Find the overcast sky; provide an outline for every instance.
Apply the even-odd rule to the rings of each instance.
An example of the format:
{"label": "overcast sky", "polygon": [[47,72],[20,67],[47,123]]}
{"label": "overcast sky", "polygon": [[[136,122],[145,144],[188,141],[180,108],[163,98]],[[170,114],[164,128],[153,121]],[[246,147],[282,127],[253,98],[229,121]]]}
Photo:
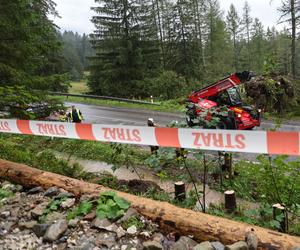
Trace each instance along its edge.
{"label": "overcast sky", "polygon": [[[67,30],[74,31],[80,33],[90,33],[93,31],[94,27],[90,20],[94,13],[89,9],[93,6],[95,6],[94,0],[54,0],[57,5],[57,10],[62,18],[55,18],[54,21],[61,29],[62,31]],[[280,15],[276,9],[280,6],[281,0],[273,0],[270,6],[270,0],[249,0],[248,2],[251,7],[251,15],[254,17],[258,17],[266,27],[269,26],[275,26],[280,16]],[[241,15],[242,9],[244,5],[244,0],[219,0],[222,9],[226,15],[227,12],[231,3],[233,3]]]}

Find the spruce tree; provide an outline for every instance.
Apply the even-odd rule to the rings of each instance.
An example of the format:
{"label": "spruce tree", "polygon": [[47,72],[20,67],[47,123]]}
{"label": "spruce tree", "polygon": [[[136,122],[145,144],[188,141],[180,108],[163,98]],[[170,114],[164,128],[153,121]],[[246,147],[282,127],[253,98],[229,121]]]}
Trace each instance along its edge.
{"label": "spruce tree", "polygon": [[91,61],[91,76],[88,84],[95,93],[114,96],[133,97],[144,93],[139,93],[140,87],[144,78],[155,73],[160,66],[159,62],[158,39],[153,27],[154,18],[153,13],[153,7],[148,0],[115,0],[117,1],[107,0],[102,1],[98,0],[95,2],[100,4],[98,7],[93,8],[97,15],[93,17],[92,21],[97,29],[92,36],[92,42],[97,54]]}
{"label": "spruce tree", "polygon": [[229,30],[233,44],[234,56],[234,63],[233,65],[236,72],[238,69],[238,36],[240,32],[240,23],[241,21],[236,10],[235,6],[232,3],[231,5],[226,18],[227,24],[227,29]]}

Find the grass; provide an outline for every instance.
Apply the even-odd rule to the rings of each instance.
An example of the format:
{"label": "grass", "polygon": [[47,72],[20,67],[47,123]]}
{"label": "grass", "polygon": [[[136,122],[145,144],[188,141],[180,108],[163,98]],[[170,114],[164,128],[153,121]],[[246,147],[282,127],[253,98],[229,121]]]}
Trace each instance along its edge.
{"label": "grass", "polygon": [[[133,108],[144,109],[157,111],[166,112],[170,112],[175,113],[184,112],[185,108],[184,104],[180,104],[178,100],[174,100],[164,101],[160,102],[160,105],[158,106],[143,104],[130,103],[117,101],[109,100],[92,99],[79,97],[68,97],[68,98],[64,96],[55,96],[55,100],[56,99],[62,102],[73,102],[89,104],[103,106],[111,106],[116,107]],[[145,100],[148,101],[150,100]]]}
{"label": "grass", "polygon": [[75,81],[70,83],[71,87],[69,90],[69,93],[74,94],[84,94],[90,91],[90,90],[85,80],[80,80],[82,81],[75,82]]}

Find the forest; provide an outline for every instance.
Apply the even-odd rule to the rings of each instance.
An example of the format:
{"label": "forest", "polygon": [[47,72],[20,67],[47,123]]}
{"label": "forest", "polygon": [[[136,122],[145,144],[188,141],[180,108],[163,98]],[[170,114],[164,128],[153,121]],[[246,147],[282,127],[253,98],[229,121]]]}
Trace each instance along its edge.
{"label": "forest", "polygon": [[96,28],[95,32],[91,35],[93,45],[98,55],[91,59],[91,76],[89,85],[93,91],[99,94],[123,96],[128,97],[146,97],[151,95],[165,99],[175,98],[194,89],[223,77],[233,72],[248,70],[253,71],[257,74],[276,73],[283,75],[291,75],[295,80],[299,80],[300,73],[299,56],[300,45],[298,33],[300,9],[300,1],[283,1],[282,6],[279,10],[282,16],[278,23],[284,23],[286,28],[280,30],[276,29],[276,24],[272,27],[265,27],[259,19],[254,17],[249,3],[245,2],[241,16],[233,4],[227,13],[221,10],[218,0],[184,0],[172,1],[168,0],[118,1],[105,0],[96,2],[95,15],[92,20]]}
{"label": "forest", "polygon": [[246,70],[254,71],[257,75],[275,73],[292,77],[294,85],[298,88],[300,75],[300,63],[299,53],[300,49],[299,32],[300,0],[284,0],[279,11],[282,17],[277,23],[284,23],[285,29],[277,29],[275,23],[273,27],[265,27],[259,19],[254,18],[255,14],[251,12],[251,5],[246,1],[243,10],[237,10],[233,4],[227,13],[221,9],[218,0],[180,0],[176,1],[166,0],[96,0],[92,8],[94,12],[92,20],[95,26],[94,34],[79,34],[75,32],[61,30],[52,22],[52,17],[58,17],[55,1],[49,0],[26,0],[8,1],[0,0],[0,87],[9,86],[23,86],[30,89],[58,91],[68,91],[69,82],[82,79],[84,72],[89,72],[88,83],[91,93],[112,96],[134,98],[146,98],[151,95],[161,99],[172,99],[184,96],[190,91],[234,72]]}

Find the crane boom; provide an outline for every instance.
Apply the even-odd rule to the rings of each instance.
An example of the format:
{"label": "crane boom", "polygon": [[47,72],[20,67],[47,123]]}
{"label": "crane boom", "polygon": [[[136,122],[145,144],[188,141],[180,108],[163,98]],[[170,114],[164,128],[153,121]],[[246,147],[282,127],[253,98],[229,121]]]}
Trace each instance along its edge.
{"label": "crane boom", "polygon": [[245,71],[241,73],[236,73],[229,76],[214,83],[210,85],[195,91],[191,93],[189,97],[189,101],[196,103],[201,99],[206,99],[212,96],[214,96],[223,91],[228,89],[239,85],[245,81],[246,81],[250,80],[252,76],[254,76],[253,72]]}

